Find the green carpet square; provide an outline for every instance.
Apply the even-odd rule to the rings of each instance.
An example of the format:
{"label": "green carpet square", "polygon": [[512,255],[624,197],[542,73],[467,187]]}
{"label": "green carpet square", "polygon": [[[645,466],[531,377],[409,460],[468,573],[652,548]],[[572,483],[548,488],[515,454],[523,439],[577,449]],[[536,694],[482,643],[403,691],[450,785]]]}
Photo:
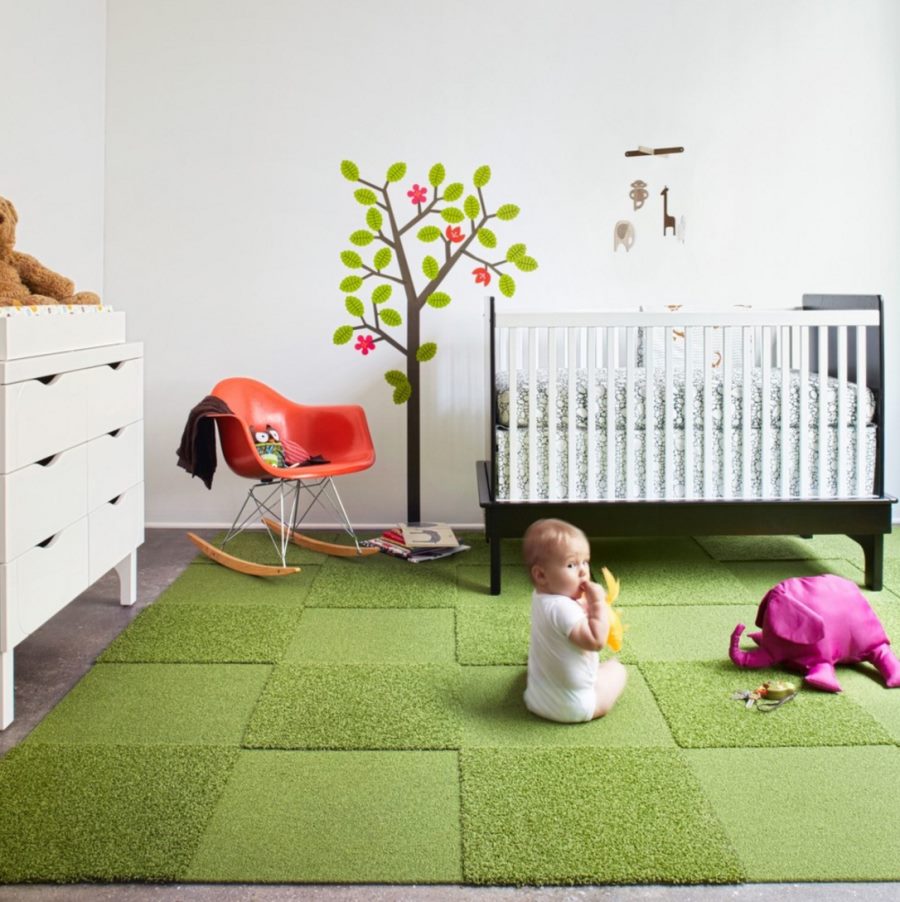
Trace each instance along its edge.
{"label": "green carpet square", "polygon": [[249,748],[318,749],[454,749],[459,747],[461,732],[459,704],[460,669],[455,665],[437,664],[394,664],[292,665],[275,667],[247,729],[243,745]]}
{"label": "green carpet square", "polygon": [[673,740],[666,724],[639,671],[633,667],[628,668],[629,679],[625,690],[613,710],[606,717],[582,724],[561,724],[541,719],[526,709],[523,699],[526,682],[526,668],[510,666],[489,667],[463,667],[462,707],[463,713],[463,747],[488,746],[560,747],[579,746],[599,747],[624,746],[673,746]]}
{"label": "green carpet square", "polygon": [[157,604],[182,603],[248,604],[265,604],[303,605],[319,570],[318,566],[305,566],[299,573],[278,577],[259,577],[243,574],[219,565],[209,567],[191,564],[184,572],[157,600]]}
{"label": "green carpet square", "polygon": [[693,774],[675,749],[500,749],[466,749],[460,753],[461,770],[464,874],[467,882],[479,884],[571,884],[720,883],[743,881],[745,872]]}
{"label": "green carpet square", "polygon": [[179,746],[61,746],[26,743],[0,761],[0,881],[7,883],[105,881],[171,881],[179,879],[189,863],[238,754],[238,749]]}
{"label": "green carpet square", "polygon": [[306,602],[311,607],[383,608],[430,608],[453,607],[456,602],[457,585],[454,557],[430,562],[415,564],[383,554],[361,558],[329,558],[323,565],[314,585],[314,591]]}
{"label": "green carpet square", "polygon": [[748,670],[736,668],[730,661],[676,663],[662,662],[641,663],[641,669],[678,744],[687,748],[856,745],[892,743],[890,736],[869,713],[842,694],[827,693],[802,687],[796,698],[771,712],[764,713],[731,698],[732,692],[750,690],[770,679],[789,679],[799,686],[800,676],[779,670]]}
{"label": "green carpet square", "polygon": [[864,572],[848,561],[841,559],[811,560],[752,562],[732,562],[727,565],[734,575],[745,587],[758,604],[769,590],[780,582],[789,578],[810,576],[831,573],[850,579],[858,584],[868,599],[876,598],[882,593],[870,593],[863,588]]}
{"label": "green carpet square", "polygon": [[624,635],[624,648],[637,661],[681,661],[710,660],[727,657],[731,633],[738,622],[753,623],[758,605],[754,604],[732,605],[636,606],[622,612],[622,617],[628,628]]}
{"label": "green carpet square", "polygon": [[631,564],[640,563],[653,565],[659,562],[692,562],[698,564],[709,563],[709,556],[692,537],[633,537],[602,537],[590,539],[592,564],[599,578],[600,567],[605,566],[618,576],[617,568]]}
{"label": "green carpet square", "polygon": [[69,744],[123,744],[134,745],[175,744],[239,746],[248,719],[271,669],[266,665],[127,664],[96,665],[41,723],[29,737],[29,742]]}
{"label": "green carpet square", "polygon": [[[211,539],[210,543],[230,555],[256,563],[272,565],[281,565],[280,551],[264,528],[246,530],[233,538],[222,548],[221,543],[227,532],[223,530]],[[288,566],[316,565],[324,563],[328,558],[326,554],[290,543],[286,547],[285,561]],[[345,533],[311,531],[306,533],[309,537],[323,541],[352,545],[350,538]],[[193,562],[220,566],[201,553]]]}
{"label": "green carpet square", "polygon": [[892,738],[896,744],[900,746],[900,688],[887,689],[882,677],[872,665],[864,663],[851,666],[837,668],[837,675],[842,688],[842,694],[858,704],[873,716]]}
{"label": "green carpet square", "polygon": [[518,600],[529,603],[534,588],[523,565],[508,566],[504,564],[501,568],[501,596],[490,596],[490,565],[476,565],[460,564],[457,571],[460,602],[467,600],[475,601]]}
{"label": "green carpet square", "polygon": [[104,663],[147,662],[170,663],[273,663],[281,660],[302,615],[302,608],[255,605],[185,604],[153,605],[145,609],[98,659]]}
{"label": "green carpet square", "polygon": [[458,769],[456,752],[327,752],[242,752],[227,788],[211,820],[186,878],[197,882],[245,882],[249,873],[255,883],[455,883],[461,881]]}
{"label": "green carpet square", "polygon": [[454,640],[455,615],[453,609],[365,609],[310,608],[306,610],[292,642],[285,655],[285,663],[406,663],[415,662],[454,663],[456,659]]}
{"label": "green carpet square", "polygon": [[725,564],[706,559],[698,561],[694,560],[625,561],[612,572],[621,582],[621,593],[617,603],[624,610],[644,605],[730,605],[751,603],[756,600]]}
{"label": "green carpet square", "polygon": [[[893,747],[815,748],[698,750],[684,753],[746,867],[748,880],[760,882],[791,881],[900,881],[898,838],[900,834],[900,749]],[[844,895],[856,895],[849,887]]]}
{"label": "green carpet square", "polygon": [[468,598],[460,601],[456,613],[456,630],[457,658],[460,664],[476,665],[524,664],[527,660],[530,636],[530,598],[513,599],[507,596],[489,597],[472,600]]}
{"label": "green carpet square", "polygon": [[793,535],[777,535],[773,536],[722,536],[698,537],[696,541],[712,557],[720,561],[754,561],[823,559],[844,558],[862,567],[864,557],[861,546],[846,535],[818,535],[808,539]]}

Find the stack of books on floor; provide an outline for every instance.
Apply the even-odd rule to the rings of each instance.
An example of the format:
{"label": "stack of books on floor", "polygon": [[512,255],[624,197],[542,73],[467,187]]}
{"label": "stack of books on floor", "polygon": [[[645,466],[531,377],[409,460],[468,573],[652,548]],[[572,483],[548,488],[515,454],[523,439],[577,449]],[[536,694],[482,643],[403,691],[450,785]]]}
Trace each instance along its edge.
{"label": "stack of books on floor", "polygon": [[368,540],[361,544],[379,548],[384,553],[415,563],[430,561],[450,556],[464,551],[468,551],[470,547],[459,542],[453,531],[446,523],[420,523],[412,524],[400,523],[397,527],[387,530],[379,537]]}

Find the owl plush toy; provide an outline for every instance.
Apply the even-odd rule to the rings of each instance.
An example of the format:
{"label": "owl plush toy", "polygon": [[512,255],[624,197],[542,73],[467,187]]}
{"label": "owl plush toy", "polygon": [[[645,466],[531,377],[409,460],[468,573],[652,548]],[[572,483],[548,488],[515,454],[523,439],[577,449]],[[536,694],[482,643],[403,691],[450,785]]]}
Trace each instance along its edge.
{"label": "owl plush toy", "polygon": [[279,433],[271,426],[261,429],[251,426],[250,430],[257,452],[263,461],[270,466],[281,468],[285,467],[284,452]]}

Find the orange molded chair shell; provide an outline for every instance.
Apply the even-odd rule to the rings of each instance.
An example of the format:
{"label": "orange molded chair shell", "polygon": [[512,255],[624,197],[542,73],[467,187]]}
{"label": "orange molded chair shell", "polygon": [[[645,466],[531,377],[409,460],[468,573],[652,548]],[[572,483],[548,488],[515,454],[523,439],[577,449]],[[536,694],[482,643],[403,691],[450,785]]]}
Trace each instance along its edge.
{"label": "orange molded chair shell", "polygon": [[[261,382],[248,378],[236,377],[222,380],[210,392],[225,402],[234,413],[216,415],[223,455],[228,466],[238,475],[256,480],[271,479],[311,479],[332,477],[368,469],[376,461],[374,448],[363,408],[357,405],[302,405],[291,401]],[[264,462],[257,452],[251,433],[251,425],[256,431],[271,426],[282,436],[300,444],[312,454],[325,458],[328,463],[292,468],[273,467]]]}

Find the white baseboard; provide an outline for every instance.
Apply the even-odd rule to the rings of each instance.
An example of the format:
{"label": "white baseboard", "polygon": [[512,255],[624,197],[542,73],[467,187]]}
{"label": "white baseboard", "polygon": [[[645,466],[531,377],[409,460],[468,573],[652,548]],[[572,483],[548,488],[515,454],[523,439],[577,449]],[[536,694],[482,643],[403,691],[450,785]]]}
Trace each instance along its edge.
{"label": "white baseboard", "polygon": [[[145,528],[194,530],[203,529],[226,529],[232,526],[232,522],[182,522],[162,521],[160,522],[145,522]],[[354,530],[365,531],[383,530],[397,527],[396,521],[389,523],[354,523]],[[343,531],[342,525],[335,523],[317,523],[303,522],[303,530]],[[484,523],[450,523],[451,528],[460,531],[484,531]],[[263,529],[262,524],[248,526],[247,529]]]}

